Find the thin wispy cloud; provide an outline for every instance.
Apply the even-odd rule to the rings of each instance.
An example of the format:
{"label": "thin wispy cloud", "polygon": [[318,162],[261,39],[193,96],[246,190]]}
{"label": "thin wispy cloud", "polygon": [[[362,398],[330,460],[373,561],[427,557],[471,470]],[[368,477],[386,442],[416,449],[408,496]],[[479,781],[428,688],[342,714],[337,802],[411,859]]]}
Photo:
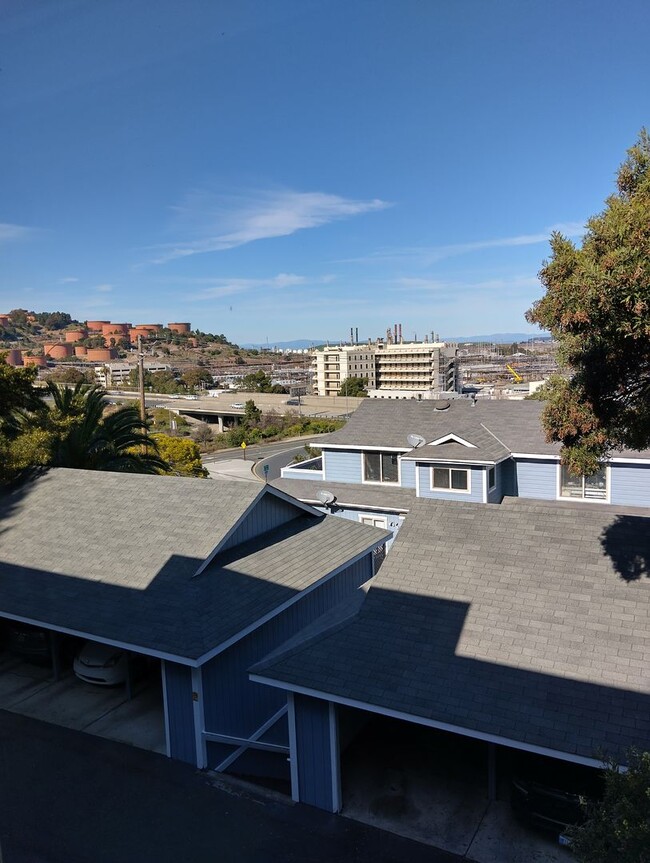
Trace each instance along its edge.
{"label": "thin wispy cloud", "polygon": [[274,296],[275,291],[312,284],[317,285],[328,284],[334,280],[334,276],[328,275],[314,278],[288,273],[280,273],[275,276],[267,278],[209,278],[185,279],[185,283],[204,286],[201,290],[187,296],[186,299],[192,301],[202,301],[230,296],[264,288],[270,296]]}
{"label": "thin wispy cloud", "polygon": [[28,239],[37,233],[38,229],[31,228],[26,226],[9,223],[0,223],[0,244],[9,243]]}
{"label": "thin wispy cloud", "polygon": [[79,278],[75,277],[64,277],[59,279],[58,280],[58,284],[70,284],[79,282]]}
{"label": "thin wispy cloud", "polygon": [[180,226],[189,227],[192,236],[186,240],[154,247],[161,252],[149,263],[162,264],[182,257],[227,250],[260,240],[288,236],[302,230],[319,227],[337,221],[388,208],[390,204],[380,199],[358,200],[320,192],[300,192],[289,190],[273,190],[230,196],[216,196],[204,191],[193,191],[180,206],[173,208]]}
{"label": "thin wispy cloud", "polygon": [[112,291],[114,286],[112,284],[104,283],[94,286],[93,290],[98,293],[108,293]]}
{"label": "thin wispy cloud", "polygon": [[534,245],[548,242],[552,232],[557,231],[571,238],[582,236],[585,232],[584,224],[579,222],[567,222],[553,225],[538,233],[517,235],[506,237],[437,246],[418,246],[404,247],[381,250],[363,257],[342,261],[338,263],[369,263],[406,262],[427,266],[448,258],[484,250]]}

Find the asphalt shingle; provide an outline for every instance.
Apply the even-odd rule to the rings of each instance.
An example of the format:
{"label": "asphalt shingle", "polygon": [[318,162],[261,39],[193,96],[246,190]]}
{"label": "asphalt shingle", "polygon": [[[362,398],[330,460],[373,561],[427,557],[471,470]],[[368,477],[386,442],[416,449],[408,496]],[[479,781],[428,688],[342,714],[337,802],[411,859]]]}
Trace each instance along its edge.
{"label": "asphalt shingle", "polygon": [[200,481],[193,479],[54,469],[0,497],[0,612],[170,655],[196,659],[389,535],[384,531],[296,507],[296,517],[283,527],[219,553],[199,576],[197,570],[261,495],[274,493],[269,487],[251,483]]}
{"label": "asphalt shingle", "polygon": [[505,508],[454,502],[415,501],[359,613],[347,623],[306,646],[294,645],[289,651],[256,666],[255,673],[277,681],[535,745],[594,758],[599,750],[620,753],[627,745],[650,745],[650,519],[629,515],[609,507],[593,509],[513,502]]}

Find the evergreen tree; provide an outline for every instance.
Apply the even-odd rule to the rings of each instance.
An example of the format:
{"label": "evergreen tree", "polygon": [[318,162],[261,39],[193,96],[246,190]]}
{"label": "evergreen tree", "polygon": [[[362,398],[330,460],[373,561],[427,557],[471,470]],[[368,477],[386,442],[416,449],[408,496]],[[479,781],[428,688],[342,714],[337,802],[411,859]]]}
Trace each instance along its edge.
{"label": "evergreen tree", "polygon": [[527,313],[528,320],[550,330],[559,345],[559,359],[571,376],[556,376],[545,388],[547,402],[542,416],[548,439],[562,442],[562,460],[574,474],[591,474],[610,452],[627,448],[639,450],[650,447],[650,137],[643,129],[635,146],[631,148],[617,175],[617,190],[607,201],[604,211],[588,220],[581,248],[556,231],[551,238],[551,257],[539,274],[547,293]]}

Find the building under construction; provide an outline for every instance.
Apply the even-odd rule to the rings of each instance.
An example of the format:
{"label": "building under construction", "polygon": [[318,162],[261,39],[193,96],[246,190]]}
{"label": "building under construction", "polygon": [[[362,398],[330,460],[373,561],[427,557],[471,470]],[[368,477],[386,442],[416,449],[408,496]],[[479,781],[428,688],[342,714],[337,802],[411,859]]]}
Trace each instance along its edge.
{"label": "building under construction", "polygon": [[324,396],[336,395],[347,378],[355,377],[367,379],[367,391],[372,398],[427,398],[436,393],[454,391],[459,387],[456,360],[457,347],[437,340],[433,332],[422,341],[403,341],[401,324],[395,324],[393,328],[386,329],[386,338],[369,339],[367,343],[358,344],[358,330],[350,329],[350,344],[326,347],[315,350],[312,354],[315,393]]}

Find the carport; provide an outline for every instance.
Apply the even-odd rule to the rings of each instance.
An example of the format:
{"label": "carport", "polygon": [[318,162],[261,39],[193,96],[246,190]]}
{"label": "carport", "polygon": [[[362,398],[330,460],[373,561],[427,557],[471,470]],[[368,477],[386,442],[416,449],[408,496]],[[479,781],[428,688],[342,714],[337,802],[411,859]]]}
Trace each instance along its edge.
{"label": "carport", "polygon": [[126,683],[108,687],[84,682],[75,675],[72,668],[72,657],[81,647],[86,639],[49,630],[51,650],[50,661],[44,660],[38,664],[6,649],[0,652],[0,708],[59,725],[161,753],[166,753],[165,729],[162,686],[159,660],[151,660],[144,673],[136,677],[128,673]]}
{"label": "carport", "polygon": [[[615,510],[565,507],[522,501],[512,506],[416,501],[360,608],[333,619],[251,669],[251,679],[288,692],[293,795],[302,802],[357,817],[420,838],[480,860],[562,859],[563,851],[548,845],[549,859],[536,849],[505,854],[503,835],[522,836],[511,816],[503,788],[509,750],[590,768],[601,767],[599,753],[607,752],[624,764],[628,747],[650,745],[650,698],[645,671],[650,660],[648,588],[641,580],[624,581],[618,556],[648,558],[650,524],[629,524]],[[438,778],[418,803],[407,792],[438,771]],[[439,825],[428,817],[434,804],[448,814]]]}

